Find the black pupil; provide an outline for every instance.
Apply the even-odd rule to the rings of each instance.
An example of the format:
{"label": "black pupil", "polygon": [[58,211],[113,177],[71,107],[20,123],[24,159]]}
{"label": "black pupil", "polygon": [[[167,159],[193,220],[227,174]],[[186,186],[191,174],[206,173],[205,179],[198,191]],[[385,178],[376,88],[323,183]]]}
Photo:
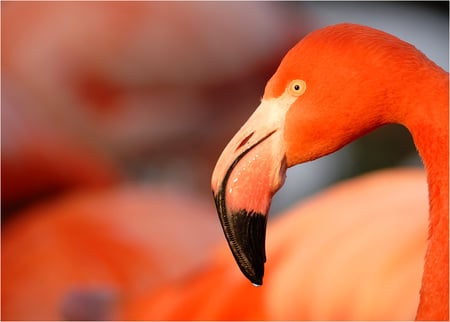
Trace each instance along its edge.
{"label": "black pupil", "polygon": [[300,89],[300,85],[296,84],[294,87],[295,90],[299,90]]}

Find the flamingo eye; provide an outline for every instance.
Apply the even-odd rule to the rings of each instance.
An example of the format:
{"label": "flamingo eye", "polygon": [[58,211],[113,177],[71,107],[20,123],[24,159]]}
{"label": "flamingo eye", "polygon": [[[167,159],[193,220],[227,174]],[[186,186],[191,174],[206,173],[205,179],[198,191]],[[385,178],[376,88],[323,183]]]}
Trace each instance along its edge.
{"label": "flamingo eye", "polygon": [[292,80],[289,86],[289,90],[290,94],[294,96],[298,96],[302,95],[305,91],[306,89],[306,85],[305,81],[301,80]]}

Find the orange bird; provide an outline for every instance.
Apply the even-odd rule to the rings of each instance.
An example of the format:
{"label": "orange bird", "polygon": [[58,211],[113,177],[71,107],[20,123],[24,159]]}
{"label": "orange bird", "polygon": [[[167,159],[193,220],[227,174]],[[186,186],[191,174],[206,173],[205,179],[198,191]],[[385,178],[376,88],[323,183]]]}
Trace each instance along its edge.
{"label": "orange bird", "polygon": [[264,95],[259,106],[222,152],[212,175],[212,188],[222,227],[231,250],[243,274],[255,285],[261,285],[264,272],[266,223],[272,197],[283,184],[287,168],[331,153],[372,130],[385,124],[394,123],[402,124],[411,132],[413,139],[426,168],[430,203],[428,241],[416,320],[449,320],[448,272],[449,248],[448,221],[448,121],[448,73],[431,61],[412,45],[384,32],[363,26],[345,23],[327,27],[310,33],[288,52],[275,73],[266,86]]}
{"label": "orange bird", "polygon": [[[186,274],[184,279],[165,283],[129,299],[123,306],[123,314],[118,317],[125,321],[148,320],[220,321],[251,320],[265,321],[344,320],[412,320],[417,307],[426,246],[427,190],[425,170],[419,169],[397,168],[379,171],[341,182],[302,202],[285,212],[268,225],[267,255],[271,260],[267,263],[266,284],[260,288],[253,287],[240,275],[224,240],[209,259],[207,266],[193,274]],[[367,203],[374,199],[378,202],[368,207]]]}

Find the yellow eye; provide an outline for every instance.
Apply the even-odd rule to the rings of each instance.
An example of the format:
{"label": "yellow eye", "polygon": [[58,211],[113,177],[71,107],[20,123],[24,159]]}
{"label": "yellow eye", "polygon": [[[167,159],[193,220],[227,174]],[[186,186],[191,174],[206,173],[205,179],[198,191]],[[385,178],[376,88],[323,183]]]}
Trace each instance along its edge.
{"label": "yellow eye", "polygon": [[306,89],[306,85],[305,81],[301,80],[292,80],[289,86],[289,90],[290,94],[294,96],[298,96],[302,95],[305,91]]}

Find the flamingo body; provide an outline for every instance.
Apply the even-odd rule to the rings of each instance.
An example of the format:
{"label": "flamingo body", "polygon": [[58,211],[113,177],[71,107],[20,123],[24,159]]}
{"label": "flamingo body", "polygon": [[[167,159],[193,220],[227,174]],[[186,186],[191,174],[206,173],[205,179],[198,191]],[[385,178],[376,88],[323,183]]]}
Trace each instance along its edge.
{"label": "flamingo body", "polygon": [[[255,288],[242,278],[224,241],[219,246],[207,266],[196,274],[191,275],[182,282],[168,283],[131,300],[125,310],[124,320],[324,320],[413,320],[417,308],[426,246],[427,196],[426,176],[422,169],[398,168],[379,171],[350,179],[332,186],[316,195],[301,201],[273,220],[268,226],[267,255],[269,259],[263,287]],[[366,207],[374,198],[379,201],[370,207]]]}
{"label": "flamingo body", "polygon": [[[41,203],[15,214],[2,228],[1,320],[119,320],[124,305],[129,299],[170,282],[180,283],[190,274],[209,262],[209,252],[219,237],[214,220],[209,215],[213,209],[211,205],[197,195],[176,187],[164,187],[145,185],[129,185],[105,189],[73,192],[50,201]],[[194,239],[186,232],[200,228],[204,233]],[[187,216],[178,216],[189,211]]]}

